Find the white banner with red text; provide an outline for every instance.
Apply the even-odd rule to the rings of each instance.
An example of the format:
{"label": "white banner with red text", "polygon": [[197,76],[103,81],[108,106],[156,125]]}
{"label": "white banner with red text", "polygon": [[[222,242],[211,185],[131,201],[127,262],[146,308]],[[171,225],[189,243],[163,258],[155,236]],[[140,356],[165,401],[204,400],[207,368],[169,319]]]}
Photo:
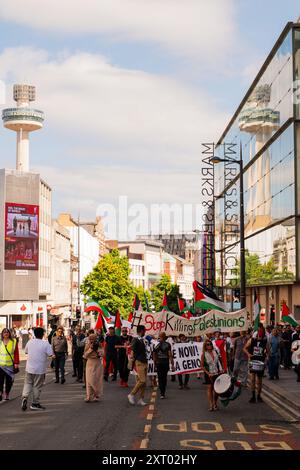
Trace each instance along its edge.
{"label": "white banner with red text", "polygon": [[245,308],[236,312],[228,313],[215,310],[211,310],[203,316],[186,319],[169,311],[164,311],[152,313],[140,311],[135,311],[133,315],[131,327],[131,333],[135,334],[136,330],[139,325],[144,325],[146,329],[146,335],[150,335],[157,338],[160,332],[165,332],[167,336],[179,336],[181,333],[188,337],[195,337],[218,330],[222,332],[233,332],[247,330],[250,325],[250,317]]}
{"label": "white banner with red text", "polygon": [[[174,362],[174,366],[175,370],[173,371],[170,363],[169,375],[176,375],[188,373],[196,373],[202,371],[201,364],[201,359],[203,343],[197,342],[191,342],[187,343],[174,343],[171,347]],[[147,347],[148,368],[147,375],[151,376],[155,376],[157,374],[153,358],[153,352],[154,348],[158,343],[158,341],[153,340]],[[135,371],[132,372],[135,374]]]}

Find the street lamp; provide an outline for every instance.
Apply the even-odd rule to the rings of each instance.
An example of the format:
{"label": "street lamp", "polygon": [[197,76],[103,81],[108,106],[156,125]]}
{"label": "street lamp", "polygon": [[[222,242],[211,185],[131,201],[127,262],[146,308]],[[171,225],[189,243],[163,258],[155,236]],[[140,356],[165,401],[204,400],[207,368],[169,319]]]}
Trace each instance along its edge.
{"label": "street lamp", "polygon": [[229,158],[223,159],[216,156],[212,157],[210,160],[211,163],[216,164],[223,162],[224,163],[235,163],[240,165],[239,181],[240,183],[240,294],[241,308],[246,308],[246,283],[245,260],[245,244],[244,235],[245,237],[244,228],[244,206],[243,183],[243,164],[242,149],[242,145],[240,142],[240,159],[238,160],[233,159]]}

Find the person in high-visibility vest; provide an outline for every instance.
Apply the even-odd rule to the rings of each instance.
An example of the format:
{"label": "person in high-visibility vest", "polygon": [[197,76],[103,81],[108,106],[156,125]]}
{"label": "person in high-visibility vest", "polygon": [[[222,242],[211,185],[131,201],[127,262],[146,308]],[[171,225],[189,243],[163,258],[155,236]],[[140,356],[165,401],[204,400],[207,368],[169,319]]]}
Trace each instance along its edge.
{"label": "person in high-visibility vest", "polygon": [[[15,369],[19,369],[19,354],[18,343],[17,339],[13,338],[9,329],[5,328],[1,331],[0,348],[0,401],[5,400],[9,400],[9,394],[11,390],[13,383],[15,373]],[[5,392],[3,395],[4,387],[5,383]]]}

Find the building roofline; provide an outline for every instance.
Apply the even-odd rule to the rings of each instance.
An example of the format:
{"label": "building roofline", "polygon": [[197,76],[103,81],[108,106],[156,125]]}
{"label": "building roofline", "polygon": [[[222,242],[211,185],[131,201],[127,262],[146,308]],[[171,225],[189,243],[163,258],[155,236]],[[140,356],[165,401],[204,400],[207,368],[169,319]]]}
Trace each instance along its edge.
{"label": "building roofline", "polygon": [[281,33],[270,52],[267,57],[249,88],[229,122],[218,141],[217,142],[216,147],[222,144],[221,143],[238,116],[241,110],[245,104],[252,93],[256,86],[275,54],[279,47],[290,30],[295,27],[299,28],[300,27],[299,23],[288,22]]}
{"label": "building roofline", "polygon": [[146,245],[160,247],[164,248],[163,247],[164,245],[160,242],[149,240],[144,240],[140,239],[142,240],[123,241],[118,241],[118,244],[129,244],[127,245],[134,244],[138,244],[142,243]]}

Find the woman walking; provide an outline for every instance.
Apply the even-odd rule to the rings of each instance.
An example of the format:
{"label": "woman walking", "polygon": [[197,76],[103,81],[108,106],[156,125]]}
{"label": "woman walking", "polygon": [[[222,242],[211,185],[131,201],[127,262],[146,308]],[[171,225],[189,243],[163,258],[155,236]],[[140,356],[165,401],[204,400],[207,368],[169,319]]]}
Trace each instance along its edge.
{"label": "woman walking", "polygon": [[[17,339],[12,337],[10,330],[6,328],[4,328],[1,333],[0,346],[0,402],[4,397],[4,400],[9,400],[9,394],[11,390],[13,383],[15,373],[19,368],[19,352]],[[5,392],[3,396],[4,387],[5,383]]]}
{"label": "woman walking", "polygon": [[97,340],[97,334],[90,334],[86,343],[83,357],[86,359],[86,397],[85,401],[88,402],[93,401],[98,402],[100,398],[103,394],[103,367],[102,363],[103,357],[103,350]]}
{"label": "woman walking", "polygon": [[203,350],[201,360],[201,366],[204,370],[206,381],[208,388],[207,393],[209,405],[209,411],[214,411],[218,409],[217,402],[218,396],[214,390],[214,383],[217,377],[223,372],[222,367],[219,356],[216,350],[213,349],[213,344],[211,340],[207,339],[203,345]]}

